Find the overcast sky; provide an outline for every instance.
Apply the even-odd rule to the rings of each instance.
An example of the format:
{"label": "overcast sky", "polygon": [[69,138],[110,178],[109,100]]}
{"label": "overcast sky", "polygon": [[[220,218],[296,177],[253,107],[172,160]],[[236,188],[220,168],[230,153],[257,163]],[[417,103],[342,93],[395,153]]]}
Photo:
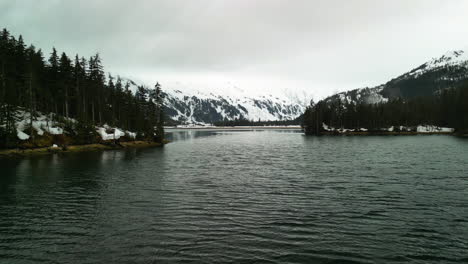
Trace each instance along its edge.
{"label": "overcast sky", "polygon": [[27,43],[33,43],[49,54],[52,46],[72,56],[76,53],[88,57],[97,51],[101,54],[107,71],[141,80],[150,84],[157,80],[169,87],[177,82],[197,88],[211,88],[227,89],[234,85],[246,90],[259,91],[305,90],[316,97],[322,97],[340,91],[380,84],[450,50],[464,49],[468,48],[468,1],[460,0],[440,1],[424,0],[358,0],[325,1],[303,0],[170,0],[166,1],[144,0],[81,0],[77,1],[53,0],[0,0],[0,27],[6,27],[15,35],[22,34]]}

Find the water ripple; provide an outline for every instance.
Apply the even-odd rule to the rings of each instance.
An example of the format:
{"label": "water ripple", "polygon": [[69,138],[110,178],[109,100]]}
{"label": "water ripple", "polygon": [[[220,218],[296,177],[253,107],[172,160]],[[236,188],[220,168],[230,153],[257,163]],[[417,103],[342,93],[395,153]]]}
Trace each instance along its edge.
{"label": "water ripple", "polygon": [[408,263],[468,263],[468,167],[468,141],[451,137],[434,136],[412,137],[305,137],[298,133],[287,131],[239,132],[177,131],[172,134],[177,140],[162,149],[153,149],[88,153],[19,159],[0,160],[0,166],[3,170],[0,182],[0,263]]}

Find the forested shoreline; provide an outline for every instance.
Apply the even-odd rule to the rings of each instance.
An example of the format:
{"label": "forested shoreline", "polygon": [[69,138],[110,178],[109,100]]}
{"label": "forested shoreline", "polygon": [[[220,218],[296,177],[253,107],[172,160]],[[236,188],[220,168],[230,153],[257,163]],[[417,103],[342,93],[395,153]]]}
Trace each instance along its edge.
{"label": "forested shoreline", "polygon": [[[21,35],[15,37],[6,28],[0,32],[0,148],[11,148],[20,147],[29,148],[49,146],[53,144],[64,145],[78,145],[98,143],[117,139],[123,141],[141,140],[163,142],[164,138],[164,118],[163,93],[158,82],[153,89],[141,85],[131,90],[131,81],[106,73],[99,53],[86,58],[77,54],[71,57],[64,52],[58,52],[54,47],[48,55],[31,44],[27,46]],[[243,119],[227,120],[215,122],[214,126],[249,126],[294,125],[302,122],[305,133],[310,135],[331,134],[340,131],[354,132],[381,133],[391,128],[391,133],[404,132],[414,132],[417,126],[424,125],[454,128],[457,133],[468,134],[468,83],[459,86],[443,89],[431,96],[404,98],[399,96],[386,101],[371,104],[363,102],[344,102],[340,99],[311,102],[302,117],[293,120],[273,121],[251,121]]]}
{"label": "forested shoreline", "polygon": [[216,122],[215,121],[213,125],[219,127],[225,127],[244,126],[260,126],[258,127],[265,126],[292,126],[296,125],[299,126],[301,122],[301,118],[299,116],[298,118],[291,120],[266,121],[259,120],[257,121],[243,119],[227,120]]}
{"label": "forested shoreline", "polygon": [[[14,37],[7,29],[3,29],[0,34],[0,148],[9,148],[24,145],[33,147],[63,141],[67,144],[89,144],[96,143],[102,140],[96,130],[97,126],[103,127],[109,133],[115,133],[115,127],[126,133],[121,139],[134,140],[144,140],[162,142],[164,137],[163,121],[163,95],[158,82],[153,90],[139,85],[135,92],[130,90],[130,83],[117,76],[106,75],[99,52],[87,59],[77,54],[71,58],[65,52],[59,53],[54,47],[49,55],[32,45],[26,45],[22,36]],[[48,127],[50,121],[63,130],[60,140],[58,135],[50,135],[51,129],[42,129],[34,126],[34,122],[42,118]],[[27,127],[23,131],[18,131],[17,124],[23,118],[27,118]],[[17,137],[19,132],[28,134],[27,145]],[[48,136],[46,143],[38,143],[39,139],[43,139]],[[46,131],[45,135],[41,134],[42,130]]]}
{"label": "forested shoreline", "polygon": [[343,131],[354,132],[381,133],[391,128],[391,133],[404,132],[416,132],[416,126],[425,125],[454,128],[456,133],[461,134],[468,134],[468,82],[460,86],[442,90],[438,93],[432,96],[405,98],[398,97],[385,102],[370,104],[362,102],[354,103],[344,103],[340,100],[322,100],[316,103],[312,102],[304,113],[303,126],[305,133],[309,135],[330,134],[334,132],[329,128],[334,128],[336,133],[340,128]]}

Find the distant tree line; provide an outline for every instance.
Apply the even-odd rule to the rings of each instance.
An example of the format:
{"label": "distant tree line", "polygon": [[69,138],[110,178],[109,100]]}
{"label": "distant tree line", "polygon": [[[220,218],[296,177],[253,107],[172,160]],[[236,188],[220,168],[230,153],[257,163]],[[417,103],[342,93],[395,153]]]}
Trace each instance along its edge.
{"label": "distant tree line", "polygon": [[142,138],[162,140],[163,132],[162,92],[159,83],[153,90],[142,86],[138,87],[134,95],[130,89],[130,83],[109,74],[106,78],[100,55],[96,54],[87,59],[78,55],[71,58],[63,51],[60,55],[54,48],[46,61],[43,52],[32,45],[26,46],[21,35],[17,39],[10,34],[8,30],[3,29],[0,34],[0,138],[4,146],[10,138],[16,137],[14,112],[20,107],[31,114],[31,120],[35,118],[38,111],[78,120],[84,133],[94,130],[94,125],[101,124],[106,124],[135,132]]}
{"label": "distant tree line", "polygon": [[301,123],[301,117],[298,117],[298,118],[290,120],[265,121],[259,120],[256,121],[243,118],[236,118],[233,120],[228,120],[226,119],[222,121],[217,122],[213,122],[215,126],[227,126],[225,127],[234,126],[282,126],[295,125],[299,126]]}
{"label": "distant tree line", "polygon": [[306,134],[319,134],[324,132],[323,124],[336,128],[358,129],[365,128],[371,131],[378,131],[383,128],[404,126],[408,127],[427,124],[432,125],[455,128],[457,132],[462,133],[468,132],[468,82],[459,87],[446,89],[442,90],[435,95],[422,97],[403,98],[399,97],[388,101],[375,104],[368,104],[363,102],[353,103],[344,103],[340,100],[322,100],[316,103],[312,102],[310,106],[305,110],[303,121],[303,126]]}

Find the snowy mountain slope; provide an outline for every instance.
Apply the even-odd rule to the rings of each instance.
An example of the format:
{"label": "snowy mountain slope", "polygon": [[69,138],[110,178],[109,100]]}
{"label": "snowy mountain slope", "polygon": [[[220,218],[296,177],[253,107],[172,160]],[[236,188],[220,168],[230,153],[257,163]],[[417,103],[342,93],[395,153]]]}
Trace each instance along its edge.
{"label": "snowy mountain slope", "polygon": [[456,50],[458,51],[453,51],[445,53],[445,54],[438,58],[434,58],[418,67],[418,68],[414,69],[408,73],[403,75],[403,76],[407,77],[411,76],[413,77],[417,77],[429,71],[433,71],[439,69],[447,67],[461,67],[468,68],[468,53],[462,50]]}
{"label": "snowy mountain slope", "polygon": [[384,84],[373,88],[361,88],[339,93],[329,97],[324,100],[329,101],[341,100],[341,102],[345,104],[361,102],[368,104],[373,104],[383,102],[387,102],[388,98],[384,97],[382,94],[383,88],[384,90]]}
{"label": "snowy mountain slope", "polygon": [[421,96],[428,96],[433,95],[443,90],[455,87],[468,80],[468,53],[461,50],[448,52],[438,58],[434,58],[414,69],[395,78],[384,84],[371,88],[362,88],[336,94],[324,99],[328,101],[340,99],[344,103],[356,102],[373,103],[385,102],[389,99],[397,97],[407,98]]}
{"label": "snowy mountain slope", "polygon": [[[216,122],[240,119],[268,121],[293,120],[303,114],[310,98],[304,93],[300,95],[290,91],[286,94],[276,93],[278,94],[267,93],[257,90],[251,91],[244,90],[232,85],[218,89],[195,89],[189,86],[179,83],[167,85],[163,83],[164,105],[164,110],[167,116],[174,121],[184,124],[212,124]],[[130,79],[123,78],[124,84],[128,82],[130,91],[134,92],[142,85]]]}
{"label": "snowy mountain slope", "polygon": [[176,121],[187,123],[212,123],[225,120],[244,119],[257,121],[259,120],[266,121],[289,120],[295,119],[303,113],[305,109],[305,105],[298,102],[293,99],[271,95],[261,95],[253,96],[249,95],[244,91],[236,91],[239,93],[230,93],[223,92],[205,92],[194,90],[183,91],[169,88],[164,90],[165,94],[165,111],[169,117]]}

